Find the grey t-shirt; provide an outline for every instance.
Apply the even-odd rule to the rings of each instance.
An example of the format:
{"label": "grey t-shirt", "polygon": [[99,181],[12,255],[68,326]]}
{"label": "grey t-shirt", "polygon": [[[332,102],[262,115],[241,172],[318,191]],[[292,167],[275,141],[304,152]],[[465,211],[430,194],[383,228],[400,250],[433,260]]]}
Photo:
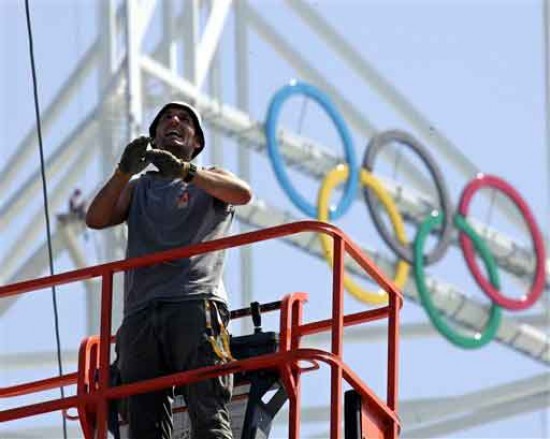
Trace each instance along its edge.
{"label": "grey t-shirt", "polygon": [[[139,177],[134,187],[127,221],[128,229],[127,257],[131,258],[220,238],[228,234],[234,215],[233,206],[213,197],[193,184],[186,184],[180,179],[172,179],[161,177],[158,173],[150,172]],[[144,308],[152,300],[159,300],[170,302],[178,302],[192,299],[209,298],[227,303],[227,296],[222,280],[225,251],[214,251],[189,258],[172,261],[127,271],[125,277],[124,315],[128,316]]]}

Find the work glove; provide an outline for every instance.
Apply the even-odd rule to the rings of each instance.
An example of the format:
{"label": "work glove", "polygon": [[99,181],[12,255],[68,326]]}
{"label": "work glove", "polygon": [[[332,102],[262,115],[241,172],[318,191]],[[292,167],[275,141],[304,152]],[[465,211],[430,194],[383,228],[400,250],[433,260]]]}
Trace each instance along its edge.
{"label": "work glove", "polygon": [[147,161],[145,154],[149,140],[149,138],[144,136],[140,136],[128,144],[125,148],[119,163],[118,166],[119,170],[128,175],[133,175],[140,172],[148,165],[149,161]]}
{"label": "work glove", "polygon": [[189,163],[179,159],[175,155],[165,150],[155,149],[146,151],[145,155],[147,161],[155,165],[163,176],[173,178],[181,178],[187,173]]}

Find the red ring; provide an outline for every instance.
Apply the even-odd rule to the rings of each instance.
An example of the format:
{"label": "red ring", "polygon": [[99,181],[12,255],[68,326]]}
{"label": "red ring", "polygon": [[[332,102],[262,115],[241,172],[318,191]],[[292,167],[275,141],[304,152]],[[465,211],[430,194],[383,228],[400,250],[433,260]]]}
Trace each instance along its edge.
{"label": "red ring", "polygon": [[484,187],[492,187],[504,193],[516,206],[524,217],[532,237],[537,260],[535,276],[528,294],[520,299],[512,299],[505,296],[491,285],[483,275],[475,259],[474,247],[468,236],[464,232],[459,233],[460,244],[464,258],[478,285],[495,303],[509,310],[522,310],[528,308],[538,300],[543,290],[545,282],[545,253],[542,235],[528,206],[519,193],[510,184],[498,177],[480,174],[466,185],[460,197],[459,213],[466,218],[469,205],[474,193]]}

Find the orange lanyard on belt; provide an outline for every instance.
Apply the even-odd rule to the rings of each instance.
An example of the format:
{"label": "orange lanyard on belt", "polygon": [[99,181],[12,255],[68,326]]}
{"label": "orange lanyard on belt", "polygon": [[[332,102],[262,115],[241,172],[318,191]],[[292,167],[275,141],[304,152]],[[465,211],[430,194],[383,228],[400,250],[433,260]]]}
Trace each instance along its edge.
{"label": "orange lanyard on belt", "polygon": [[[228,332],[220,317],[215,304],[211,304],[210,300],[205,299],[206,330],[208,340],[211,345],[214,352],[221,360],[228,362],[234,360],[230,350],[230,337]],[[219,337],[214,337],[214,332],[212,324],[212,306],[214,308],[220,330]]]}

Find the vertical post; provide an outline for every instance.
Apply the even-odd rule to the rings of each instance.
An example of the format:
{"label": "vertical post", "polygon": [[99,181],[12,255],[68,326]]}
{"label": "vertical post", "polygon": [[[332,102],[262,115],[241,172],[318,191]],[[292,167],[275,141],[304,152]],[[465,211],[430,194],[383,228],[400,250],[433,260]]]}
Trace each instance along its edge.
{"label": "vertical post", "polygon": [[[106,89],[113,80],[116,67],[116,61],[117,57],[116,48],[117,33],[116,20],[116,4],[115,0],[103,0],[98,2],[99,44],[100,56],[98,82],[98,91],[99,99],[103,99],[100,103],[100,128],[101,137],[100,141],[101,149],[101,156],[100,156],[103,178],[105,180],[110,177],[113,171],[113,164],[116,160],[114,136],[114,131],[109,117],[108,98],[105,94]],[[103,244],[106,251],[104,257],[108,256],[109,241],[114,242],[110,237],[105,237]]]}
{"label": "vertical post", "polygon": [[184,13],[184,18],[185,22],[184,29],[184,75],[188,80],[194,84],[196,84],[197,74],[197,63],[196,48],[198,44],[200,3],[199,0],[188,0],[184,3],[184,7],[187,9]]}
{"label": "vertical post", "polygon": [[[117,0],[100,0],[98,4],[98,14],[100,49],[100,56],[98,81],[100,116],[99,114],[100,138],[98,142],[101,148],[100,161],[102,175],[101,179],[105,181],[111,176],[118,161],[122,145],[120,143],[121,139],[117,136],[111,113],[113,101],[113,97],[106,94],[106,89],[113,83],[118,65],[117,40],[118,35],[117,20],[118,8],[122,9],[125,5],[117,6]],[[101,235],[101,246],[102,254],[98,256],[104,261],[112,261],[124,257],[122,228],[110,228],[104,230]],[[99,310],[99,301],[97,295],[89,297],[87,305],[89,320],[88,326],[89,334],[96,334],[100,325]],[[122,316],[122,300],[117,300],[113,305],[112,310],[114,318],[114,324],[119,324]],[[121,285],[116,285],[118,290]]]}
{"label": "vertical post", "polygon": [[302,299],[298,299],[293,301],[292,305],[291,324],[291,350],[295,350],[300,348],[301,334],[300,336],[299,328],[301,324],[303,315],[303,303]]}
{"label": "vertical post", "polygon": [[105,397],[105,393],[109,386],[110,341],[111,337],[111,313],[112,301],[113,271],[106,271],[102,277],[101,308],[100,342],[99,353],[99,388],[98,392],[100,396],[98,403],[98,439],[107,439],[107,434],[108,402]]}
{"label": "vertical post", "polygon": [[[186,0],[184,3],[184,8],[188,9],[184,12],[184,20],[185,22],[183,31],[184,33],[184,66],[183,64],[184,77],[189,80],[192,84],[197,85],[197,49],[199,42],[200,14],[200,8],[201,4],[200,0]],[[198,165],[202,165],[203,161],[201,153],[195,160]],[[195,100],[191,99],[191,104],[196,104]],[[197,90],[197,94],[201,91]]]}
{"label": "vertical post", "polygon": [[[214,55],[210,65],[209,80],[208,84],[211,96],[218,102],[223,102],[223,84],[221,72],[221,66],[219,44]],[[210,139],[208,147],[210,151],[210,159],[212,164],[222,166],[224,161],[221,140],[221,134],[213,129],[210,133]],[[213,10],[214,0],[209,0],[208,4],[210,13],[211,16]]]}
{"label": "vertical post", "polygon": [[130,0],[126,0],[126,23],[125,32],[127,53],[126,55],[127,93],[127,110],[128,130],[127,141],[130,141],[139,135],[142,123],[142,107],[141,84],[141,76],[139,60],[140,56],[141,38],[138,27],[137,18],[137,9],[139,6],[137,2]]}
{"label": "vertical post", "polygon": [[[293,410],[289,413],[291,422],[293,423],[293,437],[300,438],[300,427],[301,419],[300,415],[301,399],[301,381],[299,365],[293,363],[292,374],[294,378],[295,390],[295,398],[293,402]],[[303,309],[303,303],[302,299],[293,299],[291,306],[291,331],[290,335],[291,351],[299,349],[301,336],[299,332],[299,327],[302,321]]]}
{"label": "vertical post", "polygon": [[[303,303],[308,297],[303,293],[295,293],[284,298],[281,305],[280,324],[280,340],[279,351],[284,352],[288,352],[299,347],[299,325],[301,324]],[[299,369],[292,364],[286,364],[281,372],[281,377],[288,395],[289,403],[288,432],[289,439],[299,439],[300,435],[300,418],[299,414],[300,400]]]}
{"label": "vertical post", "polygon": [[[333,253],[334,257],[333,270],[333,287],[332,334],[332,353],[341,360],[343,353],[343,286],[344,264],[344,254],[345,244],[340,236],[337,235],[333,237]],[[337,439],[340,435],[342,396],[342,370],[339,364],[331,366],[331,424],[330,428],[331,434],[331,439]]]}
{"label": "vertical post", "polygon": [[[299,430],[297,414],[297,390],[294,373],[290,364],[286,363],[281,373],[281,378],[284,384],[288,396],[289,404],[288,427],[288,435],[289,439],[299,439]],[[282,300],[280,315],[280,333],[279,352],[289,352],[291,347],[292,329],[292,296],[287,296]]]}
{"label": "vertical post", "polygon": [[[245,113],[249,113],[249,75],[248,52],[248,32],[246,16],[247,0],[237,0],[235,3],[235,43],[236,59],[235,66],[236,70],[237,104],[238,108]],[[240,261],[241,287],[242,300],[246,307],[253,299],[253,280],[252,276],[253,268],[253,258],[251,246],[242,246],[239,250]],[[238,163],[238,172],[241,178],[247,181],[250,181],[250,153],[244,145],[242,138],[239,138]],[[240,229],[243,234],[251,229],[245,224],[241,222]],[[244,323],[250,325],[249,319]],[[244,327],[245,331],[250,328]]]}
{"label": "vertical post", "polygon": [[163,22],[162,29],[164,34],[163,37],[162,52],[161,59],[172,72],[177,72],[177,60],[174,23],[174,9],[172,0],[163,0],[162,11],[162,18]]}
{"label": "vertical post", "polygon": [[294,378],[295,376],[290,365],[286,365],[284,369],[282,377],[288,397],[289,403],[288,428],[288,435],[289,439],[300,439],[300,429],[298,411],[298,407],[299,397],[297,385]]}
{"label": "vertical post", "polygon": [[388,357],[387,362],[388,366],[387,379],[387,403],[389,408],[397,413],[398,405],[397,395],[398,385],[398,360],[399,351],[398,347],[399,327],[399,312],[400,300],[396,295],[389,292],[388,340]]}

